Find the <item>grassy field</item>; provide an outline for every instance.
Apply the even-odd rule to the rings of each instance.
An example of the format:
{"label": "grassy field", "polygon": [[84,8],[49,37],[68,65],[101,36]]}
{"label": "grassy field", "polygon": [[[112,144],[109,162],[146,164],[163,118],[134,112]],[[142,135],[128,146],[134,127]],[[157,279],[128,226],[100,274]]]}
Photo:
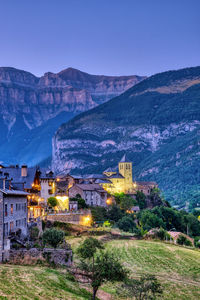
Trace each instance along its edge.
{"label": "grassy field", "polygon": [[[154,274],[162,283],[164,287],[164,294],[161,299],[200,299],[200,251],[163,243],[159,242],[141,240],[141,241],[136,240],[122,241],[117,240],[107,243],[106,247],[118,255],[129,270],[132,277],[137,278],[143,274]],[[114,293],[113,286],[105,286],[104,290]]]}
{"label": "grassy field", "polygon": [[[158,242],[138,240],[114,240],[106,243],[106,247],[120,257],[122,261],[129,270],[132,277],[137,278],[141,275],[147,273],[156,275],[164,287],[164,294],[161,299],[173,299],[187,300],[200,299],[200,251]],[[0,299],[32,299],[36,300],[45,299],[90,299],[90,294],[84,289],[80,288],[77,283],[71,280],[65,269],[52,269],[41,266],[27,266],[1,265],[0,270]],[[102,289],[101,300],[111,299],[108,294],[112,295],[112,300],[119,299],[116,291],[118,285],[105,284]],[[68,240],[71,244],[74,250],[85,237],[79,237],[77,238],[69,238]]]}
{"label": "grassy field", "polygon": [[36,300],[43,299],[47,300],[58,299],[90,299],[90,295],[85,289],[81,289],[76,282],[73,282],[70,278],[70,276],[66,274],[66,270],[62,269],[53,269],[42,267],[25,266],[5,265],[1,265],[0,270],[0,299],[32,299]]}

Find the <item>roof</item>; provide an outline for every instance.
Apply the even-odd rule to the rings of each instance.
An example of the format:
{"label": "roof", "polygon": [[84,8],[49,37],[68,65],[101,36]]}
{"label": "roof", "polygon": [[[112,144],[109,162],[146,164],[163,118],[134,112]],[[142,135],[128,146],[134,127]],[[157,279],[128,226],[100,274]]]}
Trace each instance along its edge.
{"label": "roof", "polygon": [[85,178],[90,179],[100,179],[106,177],[102,174],[88,174],[90,175],[86,175]]}
{"label": "roof", "polygon": [[77,184],[72,187],[75,187],[76,186],[85,191],[98,191],[107,192],[98,184]]}
{"label": "roof", "polygon": [[44,168],[41,168],[39,169],[40,173],[40,178],[43,179],[55,179],[54,171],[53,173],[52,170],[48,170]]}
{"label": "roof", "polygon": [[0,168],[1,176],[5,176],[5,172],[6,173],[10,175],[6,175],[10,178],[8,179],[12,179],[13,183],[15,182],[20,183],[24,183],[24,188],[26,188],[28,189],[32,187],[32,184],[34,180],[37,168],[35,167],[27,168],[27,175],[26,177],[22,177],[21,174],[21,168],[17,166],[18,167],[14,166],[15,167],[5,167],[1,169]]}
{"label": "roof", "polygon": [[139,206],[133,206],[131,209],[131,210],[136,211],[140,211],[140,210]]}
{"label": "roof", "polygon": [[131,162],[127,157],[125,153],[120,161],[121,162]]}
{"label": "roof", "polygon": [[122,179],[125,177],[123,176],[119,173],[115,173],[117,174],[113,174],[110,176],[108,176],[109,180],[111,178],[117,178]]}
{"label": "roof", "polygon": [[110,166],[109,168],[108,168],[103,172],[115,172],[117,171],[113,171]]}
{"label": "roof", "polygon": [[112,182],[110,180],[106,179],[98,179],[94,182],[97,183],[99,184],[100,183],[107,183],[111,184]]}
{"label": "roof", "polygon": [[0,190],[3,194],[9,195],[24,196],[30,195],[26,192],[17,190],[1,189]]}

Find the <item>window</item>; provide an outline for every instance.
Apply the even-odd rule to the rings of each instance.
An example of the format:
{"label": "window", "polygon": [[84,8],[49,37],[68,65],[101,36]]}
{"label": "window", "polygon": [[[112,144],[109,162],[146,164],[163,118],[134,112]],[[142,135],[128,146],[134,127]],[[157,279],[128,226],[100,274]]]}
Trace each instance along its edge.
{"label": "window", "polygon": [[11,216],[13,213],[13,204],[11,204]]}
{"label": "window", "polygon": [[14,229],[14,222],[12,222],[14,221],[10,222],[10,231],[11,233]]}
{"label": "window", "polygon": [[9,215],[8,214],[7,208],[7,204],[5,204],[5,216]]}
{"label": "window", "polygon": [[19,227],[21,224],[21,220],[16,220],[16,227]]}

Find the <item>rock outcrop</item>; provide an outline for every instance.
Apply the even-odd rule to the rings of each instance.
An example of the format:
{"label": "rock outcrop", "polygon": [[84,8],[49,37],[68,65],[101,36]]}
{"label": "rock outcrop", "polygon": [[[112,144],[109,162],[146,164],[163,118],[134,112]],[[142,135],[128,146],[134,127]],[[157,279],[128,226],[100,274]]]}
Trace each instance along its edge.
{"label": "rock outcrop", "polygon": [[164,191],[167,198],[180,205],[187,199],[188,194],[198,193],[200,176],[200,153],[199,149],[200,139],[200,67],[196,67],[162,73],[150,77],[131,88],[123,94],[77,117],[60,127],[53,139],[53,166],[56,172],[69,171],[78,174],[84,174],[101,172],[109,167],[114,167],[125,152],[133,162],[133,175],[135,179],[143,181],[157,181]]}
{"label": "rock outcrop", "polygon": [[120,77],[98,76],[92,75],[70,68],[56,74],[50,72],[39,78],[30,73],[12,68],[2,68],[0,70],[0,123],[1,139],[0,152],[1,154],[0,161],[7,163],[22,163],[35,164],[47,158],[51,155],[51,140],[54,133],[60,125],[76,115],[92,108],[123,92],[127,89],[143,79],[143,77],[135,76]]}

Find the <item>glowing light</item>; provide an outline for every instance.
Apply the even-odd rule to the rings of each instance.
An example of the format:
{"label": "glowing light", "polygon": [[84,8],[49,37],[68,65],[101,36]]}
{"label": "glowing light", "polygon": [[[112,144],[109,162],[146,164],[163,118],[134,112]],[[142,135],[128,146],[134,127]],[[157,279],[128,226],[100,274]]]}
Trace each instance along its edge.
{"label": "glowing light", "polygon": [[69,200],[69,197],[67,196],[56,196],[56,199],[59,200],[64,201]]}
{"label": "glowing light", "polygon": [[57,178],[56,181],[59,182],[60,180],[60,178]]}
{"label": "glowing light", "polygon": [[134,182],[133,187],[136,188],[137,188],[137,186],[136,182]]}
{"label": "glowing light", "polygon": [[80,225],[87,226],[91,226],[92,219],[90,215],[86,216],[84,216],[80,219],[82,219],[80,223],[82,224]]}
{"label": "glowing light", "polygon": [[109,197],[106,201],[107,206],[108,205],[111,205],[112,203],[112,199],[110,198]]}

